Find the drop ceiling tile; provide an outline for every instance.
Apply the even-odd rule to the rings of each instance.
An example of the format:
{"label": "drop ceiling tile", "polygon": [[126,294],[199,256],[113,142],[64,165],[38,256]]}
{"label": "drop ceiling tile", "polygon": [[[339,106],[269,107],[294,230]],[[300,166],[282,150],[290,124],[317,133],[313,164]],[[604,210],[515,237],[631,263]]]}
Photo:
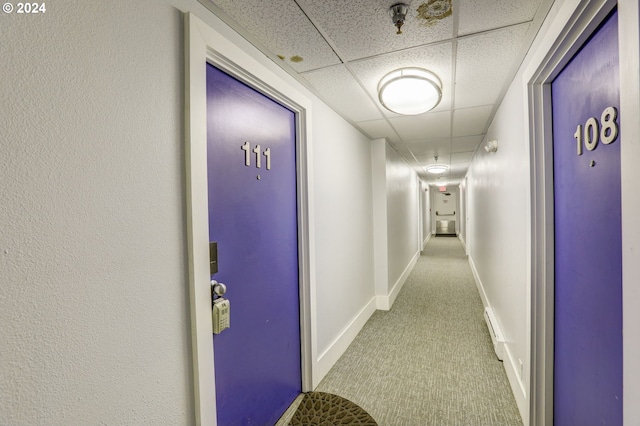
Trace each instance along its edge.
{"label": "drop ceiling tile", "polygon": [[[425,167],[431,165],[436,164],[436,160],[435,162],[433,155],[423,155],[421,156],[415,156],[416,159],[420,166]],[[449,165],[450,163],[448,154],[444,156],[439,156],[437,163],[438,164],[444,164]]]}
{"label": "drop ceiling tile", "polygon": [[447,177],[447,181],[449,186],[453,186],[459,183],[464,177],[467,171],[467,166],[462,164],[452,164]]}
{"label": "drop ceiling tile", "polygon": [[423,140],[427,138],[434,139],[450,137],[451,112],[446,111],[422,114],[418,116],[400,116],[389,120],[400,136],[403,142]]}
{"label": "drop ceiling tile", "polygon": [[303,73],[302,76],[311,83],[311,84],[336,111],[354,122],[382,119],[383,116],[366,92],[358,83],[344,65],[339,65]]}
{"label": "drop ceiling tile", "polygon": [[397,30],[393,23],[388,9],[399,1],[391,0],[355,0],[335,2],[336,1],[296,0],[312,21],[331,42],[343,59],[348,61],[396,51],[452,38],[453,34],[453,19],[451,15],[428,25],[425,20],[420,18],[418,12],[419,2],[413,2],[410,6],[401,34],[396,34]]}
{"label": "drop ceiling tile", "polygon": [[476,136],[457,137],[453,138],[452,147],[452,152],[455,153],[463,152],[474,151],[477,147],[482,141],[484,136],[482,135],[474,135]]}
{"label": "drop ceiling tile", "polygon": [[442,180],[437,179],[439,180],[432,181],[436,183],[438,187],[440,186],[444,186],[449,190],[458,186],[460,182],[461,178],[465,175],[460,176],[458,175],[450,175],[452,176],[448,176]]}
{"label": "drop ceiling tile", "polygon": [[407,158],[411,159],[412,163],[414,161],[412,152],[410,150],[407,146],[406,144],[402,144],[402,143],[397,144],[391,143],[391,148],[401,155],[406,159]]}
{"label": "drop ceiling tile", "polygon": [[451,163],[454,164],[469,164],[473,156],[474,152],[465,152],[463,153],[452,153],[451,156]]}
{"label": "drop ceiling tile", "polygon": [[416,157],[423,156],[428,156],[433,160],[434,155],[438,155],[440,157],[448,156],[449,152],[451,148],[451,144],[449,139],[442,139],[438,140],[434,140],[426,142],[415,142],[404,144]]}
{"label": "drop ceiling tile", "polygon": [[275,55],[279,55],[295,70],[300,72],[342,63],[332,49],[294,1],[288,0],[210,0],[259,41]]}
{"label": "drop ceiling tile", "polygon": [[[367,90],[372,98],[378,100],[377,86],[380,80],[388,73],[394,70],[405,67],[418,67],[430,70],[440,78],[443,87],[442,101],[432,112],[447,110],[451,107],[452,85],[451,73],[452,51],[452,42],[440,43],[440,44],[391,53],[386,55],[350,63],[348,65]],[[380,105],[387,117],[398,117],[400,116],[387,110]]]}
{"label": "drop ceiling tile", "polygon": [[478,135],[484,133],[485,129],[488,125],[488,121],[494,105],[485,105],[485,106],[461,109],[455,109],[454,114],[453,137]]}
{"label": "drop ceiling tile", "polygon": [[387,120],[381,119],[382,120],[377,120],[357,122],[356,125],[364,133],[372,139],[387,138],[390,142],[395,143],[400,142],[400,138],[392,127]]}
{"label": "drop ceiling tile", "polygon": [[[310,0],[199,0],[204,3],[209,2],[225,12],[220,15],[248,38],[258,40],[267,55],[271,53],[282,55],[286,71],[303,73],[313,91],[334,109],[353,122],[363,133],[372,138],[386,138],[398,151],[412,159],[414,154],[432,162],[435,151],[448,161],[457,160],[474,151],[482,141],[492,105],[498,102],[527,49],[522,44],[531,40],[542,10],[540,3],[550,4],[553,0],[492,0],[454,1],[454,15],[427,27],[417,19],[417,8],[428,0],[408,1],[410,9],[402,35],[396,35],[387,9],[398,0],[352,0],[345,2]],[[443,82],[443,99],[432,112],[417,116],[401,116],[386,110],[378,103],[377,86],[380,79],[392,70],[409,66],[418,66],[435,72]],[[463,175],[467,165],[461,162],[461,171],[454,171],[455,162],[450,175]],[[303,61],[291,62],[293,56],[300,56]],[[461,35],[455,42],[455,49],[451,40],[454,35]],[[457,34],[453,34],[453,20],[456,20]]]}
{"label": "drop ceiling tile", "polygon": [[459,8],[459,18],[458,35],[463,35],[476,33],[496,28],[500,28],[533,20],[542,0],[475,0],[470,2],[461,1],[457,3]]}
{"label": "drop ceiling tile", "polygon": [[459,175],[461,178],[465,174],[467,169],[467,165],[462,163],[452,163],[450,167],[450,171],[451,173]]}
{"label": "drop ceiling tile", "polygon": [[521,60],[523,45],[530,24],[519,25],[475,36],[464,38],[458,41],[457,53],[455,107],[460,108],[490,104],[498,101],[504,87],[510,83],[513,73]]}

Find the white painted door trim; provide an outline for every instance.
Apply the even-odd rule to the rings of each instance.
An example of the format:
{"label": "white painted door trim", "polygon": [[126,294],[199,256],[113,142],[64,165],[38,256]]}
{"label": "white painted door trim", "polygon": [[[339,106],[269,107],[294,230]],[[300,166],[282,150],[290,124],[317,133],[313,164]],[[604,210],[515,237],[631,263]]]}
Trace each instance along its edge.
{"label": "white painted door trim", "polygon": [[201,425],[216,425],[214,353],[213,351],[208,241],[208,222],[206,96],[206,62],[212,64],[290,109],[296,114],[296,147],[298,202],[298,231],[301,334],[302,390],[307,391],[312,389],[312,362],[314,350],[312,306],[314,266],[312,229],[311,186],[308,179],[311,167],[310,153],[307,149],[311,139],[311,101],[303,94],[288,84],[271,70],[192,14],[185,13],[185,106],[187,210],[188,255],[195,412],[196,424]]}
{"label": "white painted door trim", "polygon": [[530,157],[532,209],[531,216],[532,245],[531,250],[531,341],[530,412],[529,425],[534,426],[553,425],[553,368],[554,350],[553,345],[554,323],[554,251],[553,170],[551,84],[555,78],[616,5],[616,0],[582,0],[565,3],[557,18],[567,22],[546,50],[548,54],[540,60],[536,69],[524,79],[528,82],[528,103],[530,123]]}
{"label": "white painted door trim", "polygon": [[624,391],[623,406],[624,425],[640,425],[640,385],[640,367],[637,361],[640,357],[640,281],[640,251],[637,246],[640,242],[640,192],[637,187],[640,177],[638,162],[640,157],[640,89],[640,6],[638,0],[618,0],[618,17],[620,48],[619,54],[621,91],[620,96],[621,121],[620,125],[626,142],[621,145],[621,190],[622,212],[623,300],[623,387]]}

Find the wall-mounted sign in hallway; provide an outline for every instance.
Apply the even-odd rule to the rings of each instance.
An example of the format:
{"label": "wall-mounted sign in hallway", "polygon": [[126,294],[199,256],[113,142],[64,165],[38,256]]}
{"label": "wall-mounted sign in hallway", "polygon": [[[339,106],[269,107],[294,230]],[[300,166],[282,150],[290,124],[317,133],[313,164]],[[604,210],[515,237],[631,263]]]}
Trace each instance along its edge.
{"label": "wall-mounted sign in hallway", "polygon": [[579,124],[574,135],[577,145],[577,155],[583,155],[583,146],[590,151],[595,151],[599,141],[606,145],[613,143],[616,140],[619,133],[619,126],[616,120],[618,115],[616,107],[610,106],[605,108],[600,117],[600,122],[594,117],[590,117],[584,125],[584,130],[582,124]]}

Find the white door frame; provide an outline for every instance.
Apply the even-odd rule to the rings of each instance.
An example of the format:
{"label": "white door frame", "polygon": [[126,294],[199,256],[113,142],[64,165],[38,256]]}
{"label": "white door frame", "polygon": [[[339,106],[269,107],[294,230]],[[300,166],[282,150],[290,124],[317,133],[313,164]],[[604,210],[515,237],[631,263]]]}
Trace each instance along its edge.
{"label": "white door frame", "polygon": [[312,382],[313,319],[311,306],[313,269],[311,217],[309,173],[311,166],[307,147],[311,139],[310,117],[311,113],[311,101],[303,94],[284,82],[279,76],[191,13],[185,13],[185,78],[186,82],[185,99],[186,164],[188,257],[195,412],[195,417],[197,425],[216,425],[215,382],[214,359],[212,334],[209,253],[207,169],[206,76],[206,62],[212,64],[293,111],[296,117],[296,145],[298,216],[298,236],[301,342],[302,391],[311,390]]}
{"label": "white door frame", "polygon": [[640,5],[637,0],[618,0],[618,26],[620,45],[619,57],[620,61],[620,106],[621,112],[620,125],[626,142],[621,145],[621,179],[622,222],[623,308],[623,413],[625,425],[640,424],[640,383],[640,368],[637,362],[640,357],[640,287],[640,251],[638,247],[640,240],[640,192],[637,187],[640,177],[640,169],[637,164],[640,153],[640,85]]}
{"label": "white door frame", "polygon": [[582,0],[573,11],[566,24],[549,49],[549,53],[540,63],[528,82],[528,92],[530,127],[530,157],[532,209],[531,214],[532,245],[531,250],[531,354],[530,403],[530,426],[553,424],[554,297],[554,253],[553,166],[551,84],[555,78],[616,5],[616,0]]}

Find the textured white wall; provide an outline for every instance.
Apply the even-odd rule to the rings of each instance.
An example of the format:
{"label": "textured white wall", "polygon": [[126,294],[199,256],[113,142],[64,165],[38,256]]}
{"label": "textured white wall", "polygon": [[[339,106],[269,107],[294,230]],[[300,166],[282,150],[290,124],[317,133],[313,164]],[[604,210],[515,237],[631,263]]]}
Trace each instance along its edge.
{"label": "textured white wall", "polygon": [[386,149],[387,144],[386,139],[376,139],[371,142],[372,156],[372,185],[373,207],[374,231],[374,263],[375,267],[374,274],[376,293],[377,296],[387,297],[389,293],[388,254],[388,234],[387,229],[388,225],[387,208],[387,183],[386,160]]}
{"label": "textured white wall", "polygon": [[25,16],[2,14],[0,55],[4,60],[1,80],[0,217],[0,425],[173,424],[193,424],[190,370],[188,301],[186,282],[182,84],[182,15],[176,8],[150,0],[132,1],[103,2],[59,1],[48,3],[45,15]]}
{"label": "textured white wall", "polygon": [[373,253],[373,237],[371,147],[369,140],[329,109],[318,104],[314,106],[314,174],[317,295],[318,353],[324,352],[332,342],[375,296]]}
{"label": "textured white wall", "polygon": [[388,232],[388,274],[389,293],[396,283],[402,276],[406,268],[419,250],[418,237],[418,193],[416,172],[406,162],[402,157],[387,144],[386,149],[387,208]]}
{"label": "textured white wall", "polygon": [[530,201],[529,126],[526,110],[526,80],[523,76],[524,69],[532,62],[540,60],[546,53],[539,47],[546,32],[551,30],[551,23],[558,13],[560,2],[555,2],[541,30],[521,68],[507,92],[486,135],[485,140],[498,139],[499,147],[497,153],[488,153],[482,149],[477,150],[467,175],[465,191],[467,195],[465,240],[471,263],[475,267],[482,287],[481,292],[485,303],[493,308],[497,320],[506,340],[506,356],[504,364],[524,422],[528,424],[529,408],[528,404],[530,380],[530,320],[530,247],[531,205]]}
{"label": "textured white wall", "polygon": [[[520,376],[519,360],[523,362],[522,378],[516,377],[521,382],[515,389],[528,388],[528,311],[529,225],[530,208],[528,148],[523,109],[525,100],[522,88],[514,84],[507,93],[487,134],[487,140],[497,139],[500,147],[496,153],[487,153],[483,148],[477,151],[468,173],[467,186],[468,202],[467,211],[470,216],[468,233],[469,254],[482,284],[488,305],[492,307],[506,341],[507,358],[504,367]],[[520,389],[517,396],[523,413],[524,393]]]}
{"label": "textured white wall", "polygon": [[[258,60],[267,64],[293,86],[306,90],[202,7],[196,0],[171,0],[171,4],[151,0],[98,2],[59,1],[48,5],[46,15],[32,16],[3,15],[0,54],[5,60],[1,79],[0,210],[0,366],[0,425],[193,424],[189,310],[188,305],[184,179],[183,11],[192,11]],[[373,297],[371,153],[368,140],[310,94],[313,100],[314,188],[317,276],[317,340],[323,346],[336,337]]]}
{"label": "textured white wall", "polygon": [[467,206],[466,179],[464,179],[459,186],[459,204],[460,216],[458,227],[459,236],[462,241],[466,246],[467,235],[466,228],[467,216],[468,218]]}
{"label": "textured white wall", "polygon": [[431,190],[427,182],[422,182],[420,186],[421,195],[420,200],[422,207],[421,213],[422,215],[421,219],[422,223],[422,240],[421,240],[423,244],[430,236],[432,231],[431,226],[430,211],[431,205],[430,198]]}
{"label": "textured white wall", "polygon": [[426,224],[428,216],[428,194],[422,190],[423,185],[419,180],[415,171],[406,162],[388,143],[385,138],[371,141],[372,153],[371,161],[372,165],[374,236],[375,282],[378,309],[386,310],[390,309],[412,267],[424,240],[430,231],[430,227]]}
{"label": "textured white wall", "polygon": [[[526,107],[527,84],[532,74],[544,60],[556,35],[561,32],[576,9],[583,7],[586,2],[577,0],[556,0],[524,63],[506,95],[487,134],[487,139],[498,139],[500,145],[497,154],[489,154],[479,149],[469,171],[466,191],[468,199],[467,213],[469,217],[466,233],[472,259],[482,282],[488,302],[493,308],[507,339],[507,347],[513,362],[521,358],[524,363],[523,390],[529,391],[529,334],[527,318],[529,314],[530,248],[530,204],[529,125]],[[625,390],[624,401],[625,425],[634,425],[640,423],[640,411],[634,403],[640,393],[640,369],[635,361],[640,353],[640,317],[636,308],[640,302],[640,285],[639,254],[640,228],[637,218],[640,213],[640,199],[636,188],[640,175],[640,170],[634,166],[638,157],[638,143],[628,143],[622,146],[623,228],[624,342],[625,358],[624,372]],[[621,45],[621,130],[629,140],[637,140],[640,130],[637,117],[640,112],[640,102],[637,95],[640,84],[638,73],[640,11],[636,0],[620,0],[621,40],[629,40]],[[526,401],[519,397],[520,408],[528,425]],[[517,376],[517,365],[509,366],[504,366]]]}

